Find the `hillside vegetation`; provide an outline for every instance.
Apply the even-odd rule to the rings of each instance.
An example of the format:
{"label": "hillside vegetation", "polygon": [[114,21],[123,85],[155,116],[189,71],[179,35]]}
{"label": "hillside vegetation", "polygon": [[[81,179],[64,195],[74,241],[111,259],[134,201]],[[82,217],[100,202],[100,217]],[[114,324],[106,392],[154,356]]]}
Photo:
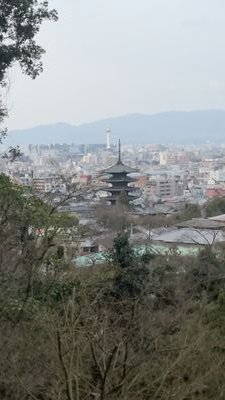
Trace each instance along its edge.
{"label": "hillside vegetation", "polygon": [[[166,257],[154,256],[150,253],[140,256],[134,254],[127,235],[121,232],[114,240],[110,261],[103,266],[83,269],[77,269],[70,263],[64,261],[61,253],[52,246],[60,228],[65,225],[65,219],[61,222],[57,212],[37,199],[33,193],[25,192],[2,176],[0,184],[6,188],[0,209],[1,238],[0,261],[0,338],[1,342],[0,359],[0,398],[6,400],[28,399],[49,400],[135,399],[146,400],[152,399],[161,400],[223,399],[225,391],[225,344],[224,340],[225,322],[224,249],[217,257],[210,247],[201,252],[197,258],[184,258],[171,250]],[[34,234],[40,223],[45,225],[44,234],[40,237]],[[56,227],[53,233],[52,226]]]}

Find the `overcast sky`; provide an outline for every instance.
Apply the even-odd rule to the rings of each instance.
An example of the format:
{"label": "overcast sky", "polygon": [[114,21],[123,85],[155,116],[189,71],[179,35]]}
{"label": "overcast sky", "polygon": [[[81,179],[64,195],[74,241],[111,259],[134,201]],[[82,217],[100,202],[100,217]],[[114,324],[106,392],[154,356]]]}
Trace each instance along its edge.
{"label": "overcast sky", "polygon": [[22,75],[17,68],[10,72],[10,89],[6,97],[10,115],[8,122],[9,129],[20,128],[55,122],[66,122],[78,124],[104,118],[130,113],[152,113],[171,110],[187,110],[211,108],[225,108],[225,0],[52,0],[49,4],[59,10],[59,23],[46,23],[42,28],[39,40],[47,52],[44,58],[44,72],[35,82]]}

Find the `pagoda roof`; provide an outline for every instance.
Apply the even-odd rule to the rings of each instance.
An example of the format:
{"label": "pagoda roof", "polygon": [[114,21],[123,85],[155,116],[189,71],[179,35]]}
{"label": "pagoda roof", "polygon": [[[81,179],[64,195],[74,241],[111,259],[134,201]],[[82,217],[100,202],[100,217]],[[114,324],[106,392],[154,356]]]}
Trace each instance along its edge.
{"label": "pagoda roof", "polygon": [[[116,200],[116,201],[118,200],[118,196],[113,194],[110,196],[105,197],[105,198],[107,201],[111,201]],[[128,193],[127,197],[128,201],[132,201],[138,199],[139,197],[135,195],[129,195]]]}
{"label": "pagoda roof", "polygon": [[130,167],[126,165],[121,161],[119,160],[116,164],[112,166],[107,168],[104,170],[103,171],[104,174],[120,174],[125,173],[127,174],[137,172],[137,169],[133,168]]}
{"label": "pagoda roof", "polygon": [[125,191],[126,192],[130,192],[137,191],[137,189],[138,188],[132,187],[127,186],[122,188],[120,187],[107,187],[101,190],[103,190],[109,192],[121,192]]}
{"label": "pagoda roof", "polygon": [[108,183],[126,183],[124,184],[129,183],[137,181],[135,180],[137,179],[127,176],[122,177],[116,176],[115,175],[105,179],[104,181]]}

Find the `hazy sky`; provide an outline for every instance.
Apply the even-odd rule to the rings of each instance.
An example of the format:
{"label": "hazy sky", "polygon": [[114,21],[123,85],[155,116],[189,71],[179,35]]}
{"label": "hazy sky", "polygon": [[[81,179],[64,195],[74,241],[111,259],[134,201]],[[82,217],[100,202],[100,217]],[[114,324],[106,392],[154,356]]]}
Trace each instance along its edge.
{"label": "hazy sky", "polygon": [[149,113],[161,111],[212,108],[225,108],[225,0],[52,0],[49,4],[59,10],[59,23],[46,23],[41,30],[39,41],[47,51],[44,61],[44,72],[35,82],[24,76],[15,68],[10,74],[10,89],[6,96],[10,114],[8,122],[9,128],[19,128],[54,122],[80,123],[134,112]]}

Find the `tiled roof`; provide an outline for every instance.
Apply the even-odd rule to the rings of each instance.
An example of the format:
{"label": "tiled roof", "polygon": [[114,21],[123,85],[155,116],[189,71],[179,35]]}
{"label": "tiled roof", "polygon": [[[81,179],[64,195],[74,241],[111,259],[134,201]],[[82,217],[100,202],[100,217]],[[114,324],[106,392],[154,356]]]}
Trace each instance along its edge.
{"label": "tiled roof", "polygon": [[216,220],[209,218],[206,219],[202,218],[193,218],[193,219],[186,221],[181,222],[176,225],[179,228],[187,228],[206,229],[220,229],[223,227],[225,227],[225,223],[224,221]]}
{"label": "tiled roof", "polygon": [[127,174],[137,172],[137,170],[128,166],[127,166],[120,161],[119,160],[116,164],[104,170],[103,171],[104,174],[109,174],[129,173]]}
{"label": "tiled roof", "polygon": [[197,245],[212,245],[215,241],[218,242],[225,241],[224,233],[220,230],[216,230],[206,229],[202,230],[198,229],[183,228],[181,229],[173,229],[175,230],[165,232],[158,236],[154,237],[154,240],[167,243],[179,243]]}

